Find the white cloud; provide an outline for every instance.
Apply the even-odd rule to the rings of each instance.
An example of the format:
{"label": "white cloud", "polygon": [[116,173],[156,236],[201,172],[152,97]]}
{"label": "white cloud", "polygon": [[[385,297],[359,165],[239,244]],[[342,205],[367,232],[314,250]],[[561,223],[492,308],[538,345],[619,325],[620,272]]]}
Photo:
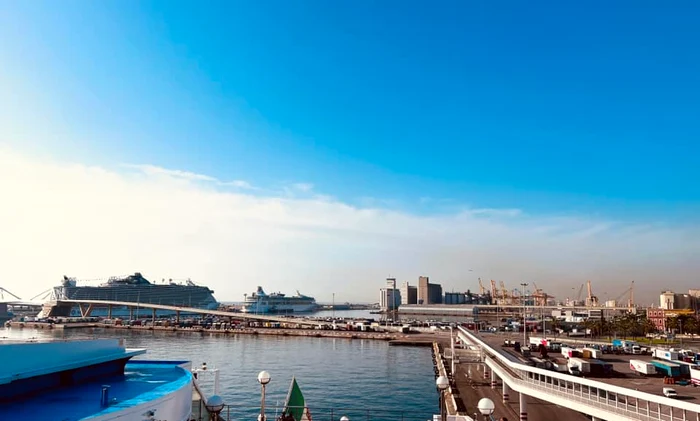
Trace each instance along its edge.
{"label": "white cloud", "polygon": [[210,182],[222,186],[228,186],[243,189],[252,190],[256,188],[247,181],[241,180],[222,181],[214,177],[202,174],[195,173],[187,171],[167,169],[162,167],[144,164],[123,164],[124,167],[135,169],[149,176],[157,176],[178,179],[195,182]]}
{"label": "white cloud", "polygon": [[219,180],[213,177],[206,175],[194,173],[186,171],[168,169],[152,165],[147,165],[125,164],[125,166],[134,168],[148,175],[178,178],[191,181],[200,181],[219,182]]}
{"label": "white cloud", "polygon": [[302,192],[310,192],[314,187],[314,185],[310,183],[295,183],[291,185],[293,188]]}
{"label": "white cloud", "polygon": [[230,186],[242,189],[246,189],[248,190],[255,189],[254,185],[253,187],[249,182],[242,180],[234,180],[226,182],[222,182],[219,184],[226,186]]}
{"label": "white cloud", "polygon": [[326,195],[301,198],[253,196],[244,183],[231,190],[213,176],[141,165],[138,172],[122,172],[92,166],[40,161],[0,150],[0,266],[3,278],[0,285],[26,298],[56,285],[62,275],[90,278],[140,271],[152,279],[189,277],[212,287],[220,300],[239,300],[258,285],[289,292],[297,289],[327,301],[335,291],[337,300],[375,301],[383,278],[390,274],[415,282],[419,275],[428,275],[449,290],[477,290],[476,278],[504,280],[511,287],[524,279],[537,281],[538,286],[561,298],[590,278],[599,297],[615,297],[625,290],[632,279],[636,280],[636,297],[649,301],[662,288],[684,289],[694,285],[700,265],[696,257],[700,249],[698,227],[664,227],[571,217],[538,218],[511,210],[468,210],[448,215],[419,216],[375,206],[371,208],[355,207]]}

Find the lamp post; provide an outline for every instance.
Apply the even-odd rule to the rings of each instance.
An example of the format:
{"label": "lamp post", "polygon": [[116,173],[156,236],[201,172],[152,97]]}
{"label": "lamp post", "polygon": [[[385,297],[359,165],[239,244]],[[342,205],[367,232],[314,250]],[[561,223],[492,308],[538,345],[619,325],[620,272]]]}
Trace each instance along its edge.
{"label": "lamp post", "polygon": [[257,379],[261,386],[261,404],[260,421],[265,421],[265,388],[267,384],[271,381],[271,375],[266,371],[261,371],[258,375]]}
{"label": "lamp post", "polygon": [[439,376],[436,380],[436,385],[440,393],[440,409],[441,421],[446,421],[446,416],[447,416],[446,412],[445,391],[449,385],[449,381],[447,377],[443,376]]}
{"label": "lamp post", "polygon": [[340,421],[350,421],[348,417],[346,416],[342,416],[340,419]]}
{"label": "lamp post", "polygon": [[484,420],[488,420],[493,413],[495,409],[495,405],[493,401],[488,398],[483,398],[478,402],[477,407],[482,415],[484,416]]}
{"label": "lamp post", "polygon": [[213,395],[206,401],[205,406],[210,416],[210,421],[215,421],[219,419],[218,414],[223,410],[224,406],[224,402],[222,398],[217,395]]}
{"label": "lamp post", "polygon": [[528,283],[521,283],[522,288],[522,292],[521,297],[523,305],[523,342],[522,347],[526,346],[527,339],[527,335],[526,312],[525,288],[526,287],[528,286]]}

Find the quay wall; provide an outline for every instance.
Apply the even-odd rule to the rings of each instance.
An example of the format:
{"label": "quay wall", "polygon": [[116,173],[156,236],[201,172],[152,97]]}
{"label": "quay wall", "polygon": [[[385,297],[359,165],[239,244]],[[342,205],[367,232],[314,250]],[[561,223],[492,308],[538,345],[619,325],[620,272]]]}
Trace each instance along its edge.
{"label": "quay wall", "polygon": [[197,327],[149,326],[130,326],[96,323],[73,323],[62,325],[34,322],[12,322],[7,325],[13,328],[59,329],[78,328],[99,328],[119,330],[172,332],[183,332],[197,334],[238,335],[236,334],[249,335],[293,336],[310,337],[340,338],[355,339],[366,339],[392,341],[392,345],[406,345],[425,346],[425,342],[443,339],[449,340],[449,332],[419,333],[402,333],[394,331],[371,332],[365,331],[324,330],[296,328],[252,328],[218,329]]}

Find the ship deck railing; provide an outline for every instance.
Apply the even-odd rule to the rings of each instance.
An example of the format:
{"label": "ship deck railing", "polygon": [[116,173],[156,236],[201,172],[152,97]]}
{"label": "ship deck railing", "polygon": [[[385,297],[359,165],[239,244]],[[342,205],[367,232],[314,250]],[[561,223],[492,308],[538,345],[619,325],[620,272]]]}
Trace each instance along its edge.
{"label": "ship deck railing", "polygon": [[[438,403],[435,401],[435,408],[431,410],[415,411],[410,410],[358,407],[327,407],[313,406],[308,408],[312,421],[338,421],[344,416],[353,421],[423,421],[432,419],[434,413],[438,411]],[[219,421],[242,421],[246,420],[253,421],[259,420],[260,406],[225,405],[219,416]],[[193,412],[192,421],[209,421],[210,417],[205,408],[201,400],[193,404]],[[266,406],[265,415],[265,421],[279,421],[283,410],[283,406]]]}

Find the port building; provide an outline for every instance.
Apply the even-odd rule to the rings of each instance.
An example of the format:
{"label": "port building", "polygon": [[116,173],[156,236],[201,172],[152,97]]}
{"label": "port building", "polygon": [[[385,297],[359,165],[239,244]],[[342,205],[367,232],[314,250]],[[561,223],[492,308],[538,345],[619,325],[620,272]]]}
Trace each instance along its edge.
{"label": "port building", "polygon": [[440,284],[433,284],[429,282],[429,277],[425,276],[420,276],[418,284],[418,304],[442,304],[442,288]]}

